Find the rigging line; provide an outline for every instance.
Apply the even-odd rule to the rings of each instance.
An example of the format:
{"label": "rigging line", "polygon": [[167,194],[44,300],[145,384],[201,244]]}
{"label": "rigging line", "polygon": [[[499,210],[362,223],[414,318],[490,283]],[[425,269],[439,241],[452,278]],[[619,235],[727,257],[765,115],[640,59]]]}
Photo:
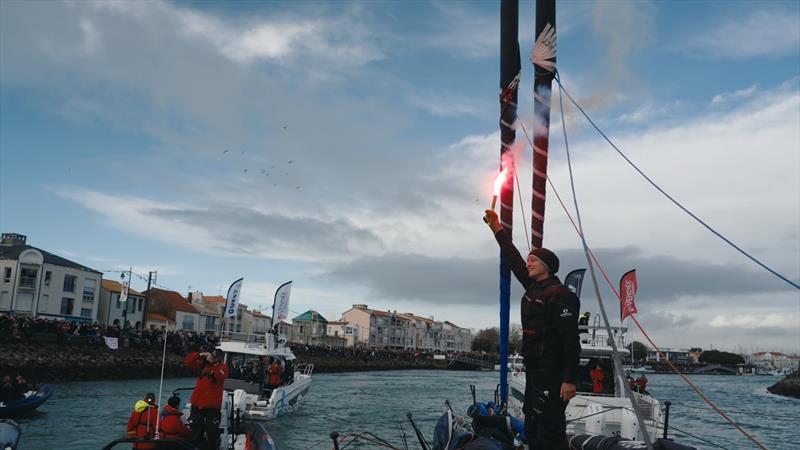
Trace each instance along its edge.
{"label": "rigging line", "polygon": [[[758,411],[752,411],[741,409],[732,409],[728,408],[729,411],[736,412],[740,414],[746,415],[778,418],[794,420],[800,421],[800,416],[779,415],[777,414],[766,413]],[[686,404],[681,403],[677,404],[674,402],[672,402],[672,407],[674,408],[679,406],[685,408],[701,410],[705,410],[708,408],[697,406],[693,406]]]}
{"label": "rigging line", "polygon": [[[721,449],[728,450],[727,447],[724,447],[711,441],[693,434],[685,431],[670,424],[668,427],[669,428],[701,441],[708,444]],[[664,422],[658,421],[659,424],[664,425]]]}
{"label": "rigging line", "polygon": [[[660,347],[655,343],[635,316],[631,314],[631,318],[640,330],[647,341],[652,345],[659,355],[659,357],[664,359],[673,372],[679,375],[698,395],[702,399],[713,409],[727,421],[750,440],[763,450],[768,450],[763,445],[743,429],[720,409],[693,383],[678,369],[672,363],[664,354]],[[582,238],[584,238],[578,226],[569,211],[549,176],[548,175],[547,180],[562,208],[578,234]],[[622,299],[600,263],[589,247],[587,245],[586,250],[597,267],[608,285],[619,301],[622,303]],[[529,136],[526,133],[526,138],[532,143]]]}
{"label": "rigging line", "polygon": [[774,270],[735,244],[719,232],[713,228],[684,206],[664,190],[642,171],[632,160],[628,158],[599,127],[590,117],[585,111],[563,87],[559,77],[556,75],[555,80],[571,102],[582,114],[595,129],[624,160],[632,167],[652,186],[673,203],[707,229],[739,252],[766,270],[797,289],[800,289],[800,284],[793,282],[783,275]]}
{"label": "rigging line", "polygon": [[[526,217],[524,208],[524,204],[522,196],[518,174],[515,163],[514,175],[516,182],[522,216],[524,230],[529,252],[531,251],[531,240],[528,234],[528,229],[525,217]],[[518,123],[520,123],[522,129],[526,136],[528,134],[524,124],[523,120],[518,118]]]}
{"label": "rigging line", "polygon": [[[636,401],[628,384],[624,382],[625,378],[615,340],[611,338],[612,332],[603,301],[601,296],[596,274],[588,252],[588,248],[577,199],[577,195],[574,183],[574,179],[566,130],[565,117],[563,113],[563,97],[559,89],[559,101],[561,116],[561,121],[565,145],[565,152],[567,159],[570,183],[574,206],[580,237],[591,276],[598,303],[613,352],[612,356],[615,364],[616,375],[619,379],[621,385],[622,391],[629,400],[639,423],[644,423],[643,417],[639,409]],[[648,450],[653,450],[653,446],[646,426],[640,428],[642,435],[647,446]],[[616,386],[616,392],[619,392],[620,386]],[[557,69],[554,77],[559,77]]]}
{"label": "rigging line", "polygon": [[[672,363],[663,353],[659,346],[655,343],[635,316],[631,314],[631,318],[642,333],[645,338],[654,348],[658,353],[660,357],[665,359],[670,368],[677,374],[713,409],[744,435],[762,449],[767,450],[764,446],[743,429],[720,409],[693,383],[676,367]],[[587,244],[585,249],[591,257],[592,260],[597,266],[606,282],[619,301],[623,301],[604,269]],[[579,226],[571,216],[565,204],[559,194],[552,180],[548,176],[548,181],[555,195],[579,236],[585,241]]]}

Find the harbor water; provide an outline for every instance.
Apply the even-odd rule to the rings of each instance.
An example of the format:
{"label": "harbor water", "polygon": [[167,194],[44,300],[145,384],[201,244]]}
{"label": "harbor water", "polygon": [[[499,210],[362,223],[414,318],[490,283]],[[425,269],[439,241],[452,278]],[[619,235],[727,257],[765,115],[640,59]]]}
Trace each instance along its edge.
{"label": "harbor water", "polygon": [[[410,411],[428,439],[432,434],[434,422],[444,411],[444,401],[449,400],[456,411],[463,414],[471,401],[469,384],[477,385],[479,400],[491,400],[498,378],[497,372],[469,372],[422,370],[325,374],[315,375],[310,392],[301,411],[267,424],[280,449],[287,450],[314,448],[331,449],[330,432],[370,431],[403,449],[403,434],[410,449],[419,449],[414,434],[405,418],[405,412]],[[98,450],[115,438],[123,437],[127,420],[135,402],[147,392],[158,392],[158,380],[121,380],[117,381],[52,383],[56,394],[33,415],[18,419],[23,431],[20,450]],[[778,377],[705,375],[692,377],[693,381],[738,423],[771,450],[798,449],[796,437],[800,420],[800,400],[768,394],[766,387],[778,381]],[[679,377],[670,375],[650,375],[648,389],[658,399],[672,401],[670,425],[705,440],[698,440],[672,429],[669,437],[702,448],[750,449],[756,447],[702,402]],[[165,381],[163,399],[167,398],[173,388],[194,386],[194,379],[170,379]]]}

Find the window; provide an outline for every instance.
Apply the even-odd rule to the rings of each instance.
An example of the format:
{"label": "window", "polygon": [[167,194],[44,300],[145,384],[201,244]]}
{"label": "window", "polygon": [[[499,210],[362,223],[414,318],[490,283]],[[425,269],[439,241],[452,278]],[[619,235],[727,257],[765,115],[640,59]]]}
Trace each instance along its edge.
{"label": "window", "polygon": [[50,282],[52,277],[52,272],[50,271],[46,271],[44,281],[45,286],[50,286]]}
{"label": "window", "polygon": [[184,315],[182,321],[182,329],[185,330],[194,330],[194,319],[192,316],[188,315]]}
{"label": "window", "polygon": [[121,308],[121,304],[120,299],[121,294],[117,294],[116,299],[116,309],[120,309]]}
{"label": "window", "polygon": [[60,314],[65,315],[72,315],[73,311],[74,303],[74,299],[72,298],[63,297],[61,303]]}
{"label": "window", "polygon": [[43,312],[47,312],[49,304],[49,294],[42,294],[40,298],[37,308],[37,311],[41,313]]}
{"label": "window", "polygon": [[77,277],[75,276],[69,275],[65,275],[64,279],[63,290],[65,292],[75,292],[75,286]]}
{"label": "window", "polygon": [[236,327],[236,331],[237,333],[241,333],[242,330],[241,325],[242,324],[237,324]]}
{"label": "window", "polygon": [[24,267],[20,269],[20,275],[19,286],[25,288],[35,288],[38,271],[37,269],[27,268]]}
{"label": "window", "polygon": [[96,279],[84,279],[83,294],[83,302],[94,302],[95,291],[96,283]]}
{"label": "window", "polygon": [[217,319],[215,317],[211,316],[206,316],[205,327],[206,330],[211,330],[216,329],[215,319]]}
{"label": "window", "polygon": [[90,308],[82,308],[81,311],[81,317],[87,318],[91,318],[92,316],[92,309]]}
{"label": "window", "polygon": [[11,275],[12,269],[9,267],[5,267],[4,269],[3,282],[8,283],[11,281]]}
{"label": "window", "polygon": [[140,313],[143,309],[143,298],[139,298],[138,301],[138,311],[140,311]]}

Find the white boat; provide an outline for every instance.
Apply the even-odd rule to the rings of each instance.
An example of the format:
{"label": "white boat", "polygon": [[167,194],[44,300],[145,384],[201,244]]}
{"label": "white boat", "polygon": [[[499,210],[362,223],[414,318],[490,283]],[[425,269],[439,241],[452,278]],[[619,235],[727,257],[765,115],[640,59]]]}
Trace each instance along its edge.
{"label": "white boat", "polygon": [[[602,326],[581,326],[580,340],[581,344],[580,363],[578,373],[577,394],[568,404],[566,410],[567,432],[571,434],[589,434],[611,436],[619,436],[634,440],[643,440],[643,435],[629,398],[623,396],[623,389],[620,383],[629,381],[618,379],[613,368],[612,348],[609,343],[607,330]],[[643,418],[648,436],[653,440],[663,435],[662,415],[659,401],[648,394],[633,393],[637,406]],[[509,380],[509,408],[512,414],[520,418],[524,417],[523,406],[526,380],[524,368],[513,372]],[[593,393],[589,372],[599,363],[606,375],[603,393]],[[623,347],[625,328],[612,327],[612,333],[621,356],[626,356],[629,352]]]}
{"label": "white boat", "polygon": [[[233,391],[233,401],[245,420],[271,420],[291,413],[299,408],[302,402],[309,393],[313,369],[313,365],[295,365],[296,358],[283,337],[278,337],[268,333],[264,335],[244,335],[232,333],[224,336],[217,348],[225,352],[225,360],[229,367],[229,375],[224,387]],[[268,377],[267,372],[271,358],[278,361],[284,368],[283,383],[278,386],[271,387],[266,384]],[[256,368],[256,376],[248,379],[235,373],[231,368],[235,366],[246,367],[251,365]]]}

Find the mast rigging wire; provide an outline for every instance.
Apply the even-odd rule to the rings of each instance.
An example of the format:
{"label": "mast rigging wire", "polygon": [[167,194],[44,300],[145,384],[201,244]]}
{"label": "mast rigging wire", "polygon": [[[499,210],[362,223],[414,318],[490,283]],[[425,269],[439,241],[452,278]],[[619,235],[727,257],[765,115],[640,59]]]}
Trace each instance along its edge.
{"label": "mast rigging wire", "polygon": [[560,92],[563,92],[572,103],[582,114],[594,128],[623,159],[645,179],[649,184],[696,221],[711,232],[743,255],[763,268],[795,288],[800,290],[800,284],[794,282],[771,268],[735,244],[719,232],[713,228],[670,195],[642,171],[629,157],[625,155],[603,131],[596,124],[585,111],[564,88],[557,73],[555,79],[559,87]]}
{"label": "mast rigging wire", "polygon": [[[673,372],[679,375],[695,392],[704,401],[715,411],[741,433],[763,450],[767,450],[767,448],[746,431],[724,412],[718,407],[668,359],[660,348],[652,339],[638,320],[635,315],[630,315],[631,318],[640,330],[647,341],[652,345],[659,355],[659,357],[664,359]],[[621,303],[624,302],[622,298],[600,263],[586,243],[580,227],[575,221],[566,206],[549,176],[547,179],[562,208],[572,224],[577,233],[584,243],[586,251],[599,270],[609,287]],[[558,74],[557,73],[555,78],[560,88],[561,93],[562,87]],[[580,110],[580,106],[563,90],[563,91],[576,105]],[[532,139],[525,133],[527,139],[532,146]],[[562,107],[562,126],[564,125]]]}

